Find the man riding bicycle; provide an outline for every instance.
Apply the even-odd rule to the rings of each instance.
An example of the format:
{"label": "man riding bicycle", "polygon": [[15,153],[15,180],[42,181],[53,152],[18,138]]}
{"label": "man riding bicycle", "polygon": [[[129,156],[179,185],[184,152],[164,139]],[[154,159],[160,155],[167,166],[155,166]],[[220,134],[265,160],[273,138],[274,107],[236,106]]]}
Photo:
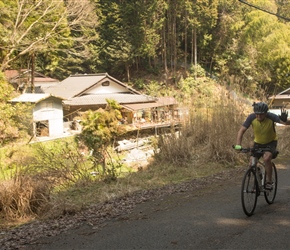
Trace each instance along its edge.
{"label": "man riding bicycle", "polygon": [[254,136],[254,147],[265,148],[270,149],[263,154],[263,159],[265,164],[265,168],[267,179],[265,185],[265,189],[272,190],[272,167],[271,160],[277,156],[277,136],[275,128],[275,123],[279,123],[285,125],[290,125],[290,120],[287,120],[288,114],[285,110],[281,110],[281,115],[277,115],[268,111],[269,109],[267,104],[263,102],[260,102],[252,104],[254,112],[249,115],[238,132],[237,139],[235,147],[236,150],[240,150],[243,136],[247,129],[252,125]]}

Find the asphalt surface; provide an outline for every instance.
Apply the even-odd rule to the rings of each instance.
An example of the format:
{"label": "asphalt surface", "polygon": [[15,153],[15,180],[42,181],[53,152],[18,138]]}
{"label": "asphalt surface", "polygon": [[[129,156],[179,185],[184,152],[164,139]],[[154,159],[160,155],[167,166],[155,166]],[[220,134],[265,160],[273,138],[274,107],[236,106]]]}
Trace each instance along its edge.
{"label": "asphalt surface", "polygon": [[58,236],[40,239],[36,244],[30,246],[26,249],[37,250],[63,250],[122,249],[263,249],[290,249],[290,164],[286,162],[282,164],[277,164],[279,181],[277,195],[274,204],[268,205],[263,196],[259,196],[255,214],[248,218],[243,212],[241,205],[240,191],[242,178],[242,174],[224,182],[220,182],[206,188],[198,193],[192,192],[179,193],[167,196],[162,199],[149,201],[138,205],[131,214],[110,220],[101,228],[94,228],[89,225],[84,225],[76,229],[68,231]]}

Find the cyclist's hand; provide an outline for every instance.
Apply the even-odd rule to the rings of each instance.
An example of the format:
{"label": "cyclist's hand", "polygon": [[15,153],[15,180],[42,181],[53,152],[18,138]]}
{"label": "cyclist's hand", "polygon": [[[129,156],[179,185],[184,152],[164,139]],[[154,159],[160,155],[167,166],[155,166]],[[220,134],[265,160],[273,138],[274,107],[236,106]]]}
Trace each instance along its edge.
{"label": "cyclist's hand", "polygon": [[234,148],[236,150],[241,150],[242,148],[242,146],[240,145],[235,145]]}
{"label": "cyclist's hand", "polygon": [[287,122],[288,115],[288,111],[286,111],[286,110],[281,108],[281,115],[279,115],[280,120],[284,122]]}

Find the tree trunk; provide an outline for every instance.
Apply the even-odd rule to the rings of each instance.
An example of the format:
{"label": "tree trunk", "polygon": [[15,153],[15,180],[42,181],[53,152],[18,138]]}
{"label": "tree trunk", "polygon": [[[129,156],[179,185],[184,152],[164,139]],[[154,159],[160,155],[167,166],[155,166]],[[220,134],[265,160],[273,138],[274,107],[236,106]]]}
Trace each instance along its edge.
{"label": "tree trunk", "polygon": [[34,79],[35,71],[35,55],[33,51],[31,58],[32,59],[31,62],[31,93],[35,93],[35,86],[34,81],[35,77]]}
{"label": "tree trunk", "polygon": [[164,26],[163,29],[163,49],[164,63],[165,79],[165,83],[167,87],[168,84],[168,74],[167,59],[167,51],[166,36],[166,26]]}
{"label": "tree trunk", "polygon": [[176,83],[176,79],[177,63],[177,36],[176,23],[177,7],[176,0],[174,4],[173,19],[173,23],[172,27],[173,39],[172,43],[173,47],[173,73],[175,81],[175,85]]}
{"label": "tree trunk", "polygon": [[129,63],[126,63],[126,67],[127,77],[127,81],[130,82],[130,68],[128,64]]}
{"label": "tree trunk", "polygon": [[184,54],[184,68],[186,72],[187,69],[187,45],[188,47],[187,40],[187,10],[185,10],[185,28],[184,39],[185,43]]}
{"label": "tree trunk", "polygon": [[191,65],[193,65],[194,51],[194,30],[192,27],[192,31],[191,34],[192,32],[191,37]]}
{"label": "tree trunk", "polygon": [[195,75],[195,80],[197,77],[197,43],[196,32],[196,28],[194,28],[194,59]]}

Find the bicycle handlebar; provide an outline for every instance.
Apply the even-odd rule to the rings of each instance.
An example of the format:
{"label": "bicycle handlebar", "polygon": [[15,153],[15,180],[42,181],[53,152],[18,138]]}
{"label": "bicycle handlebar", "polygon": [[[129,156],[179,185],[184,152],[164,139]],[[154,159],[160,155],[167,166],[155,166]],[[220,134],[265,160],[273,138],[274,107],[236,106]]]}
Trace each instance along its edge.
{"label": "bicycle handlebar", "polygon": [[[279,152],[279,151],[276,150],[273,152],[270,147],[260,148],[248,147],[250,148],[242,148],[239,150],[235,150],[239,153],[251,153],[252,156],[259,158],[266,152],[272,152],[273,156],[272,155],[272,159],[274,159],[278,156]],[[234,144],[232,147],[235,148]]]}

